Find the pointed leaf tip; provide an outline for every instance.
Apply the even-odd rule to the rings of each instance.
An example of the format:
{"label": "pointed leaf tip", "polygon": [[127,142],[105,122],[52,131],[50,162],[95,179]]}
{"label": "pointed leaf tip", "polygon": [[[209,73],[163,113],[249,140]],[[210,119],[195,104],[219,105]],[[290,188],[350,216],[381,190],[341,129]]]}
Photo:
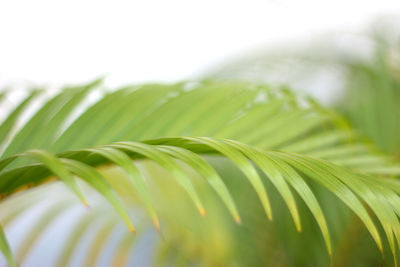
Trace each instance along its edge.
{"label": "pointed leaf tip", "polygon": [[129,226],[128,229],[130,233],[135,234],[136,234],[136,230],[134,226]]}
{"label": "pointed leaf tip", "polygon": [[86,208],[90,209],[91,207],[88,201],[86,199],[82,201],[84,202],[83,203]]}
{"label": "pointed leaf tip", "polygon": [[157,231],[160,232],[161,232],[160,222],[159,222],[158,218],[153,218],[153,224]]}
{"label": "pointed leaf tip", "polygon": [[206,216],[206,212],[204,208],[200,207],[202,208],[199,208],[199,211],[202,217],[205,217]]}
{"label": "pointed leaf tip", "polygon": [[234,219],[237,224],[241,225],[242,224],[242,220],[241,220],[240,216],[235,216]]}

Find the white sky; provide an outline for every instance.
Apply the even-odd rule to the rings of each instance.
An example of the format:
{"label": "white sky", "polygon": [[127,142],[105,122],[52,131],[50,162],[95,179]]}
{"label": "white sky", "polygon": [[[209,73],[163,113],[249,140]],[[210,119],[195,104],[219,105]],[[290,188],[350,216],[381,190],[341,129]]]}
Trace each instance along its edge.
{"label": "white sky", "polygon": [[0,86],[19,83],[27,81],[42,84],[58,84],[85,81],[103,75],[107,75],[109,84],[116,85],[127,83],[155,80],[160,81],[171,81],[187,78],[201,72],[209,66],[239,52],[261,45],[292,38],[307,38],[321,32],[336,30],[354,30],[380,14],[400,14],[400,0],[361,1],[343,0],[327,1],[319,0],[248,0],[244,1],[226,0],[210,0],[194,1],[186,0],[100,1],[71,0],[67,1],[45,0],[0,0]]}

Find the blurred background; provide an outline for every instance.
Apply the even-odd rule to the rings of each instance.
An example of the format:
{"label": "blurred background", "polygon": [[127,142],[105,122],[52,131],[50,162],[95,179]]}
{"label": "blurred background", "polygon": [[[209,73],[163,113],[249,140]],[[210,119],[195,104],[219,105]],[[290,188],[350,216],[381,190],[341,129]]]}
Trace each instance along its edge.
{"label": "blurred background", "polygon": [[135,82],[156,81],[174,81],[196,77],[227,61],[272,48],[297,48],[320,38],[336,36],[337,46],[346,45],[361,53],[368,49],[359,34],[371,33],[381,21],[393,20],[400,11],[400,2],[395,0],[371,1],[351,0],[324,1],[310,0],[299,1],[287,0],[265,0],[229,1],[225,0],[183,1],[176,0],[162,1],[155,0],[143,1],[97,1],[3,0],[0,4],[0,87],[25,83],[52,85],[85,81],[104,75],[108,84],[112,86]]}

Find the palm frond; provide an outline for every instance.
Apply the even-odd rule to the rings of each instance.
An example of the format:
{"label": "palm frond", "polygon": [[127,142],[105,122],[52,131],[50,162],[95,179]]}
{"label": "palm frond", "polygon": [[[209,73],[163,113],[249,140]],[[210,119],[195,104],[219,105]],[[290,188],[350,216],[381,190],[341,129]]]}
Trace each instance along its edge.
{"label": "palm frond", "polygon": [[[332,253],[331,237],[323,210],[310,183],[316,182],[332,193],[360,218],[382,252],[383,248],[382,237],[373,219],[377,218],[383,229],[391,250],[396,260],[396,243],[400,244],[400,231],[398,218],[399,188],[398,180],[390,180],[385,176],[398,174],[398,165],[387,157],[373,152],[361,142],[355,133],[343,126],[342,119],[333,113],[318,106],[314,101],[298,98],[286,91],[255,84],[218,82],[180,83],[171,85],[155,84],[127,87],[108,93],[77,117],[73,115],[91,91],[97,90],[100,80],[88,85],[66,89],[43,103],[41,108],[21,128],[16,124],[17,119],[36,93],[32,94],[18,105],[0,127],[11,133],[10,142],[3,140],[1,144],[5,149],[0,164],[0,194],[6,198],[28,187],[41,185],[58,177],[86,204],[86,199],[75,177],[80,178],[101,194],[114,208],[131,231],[136,231],[123,196],[115,185],[104,177],[99,170],[103,166],[114,165],[120,167],[127,174],[130,194],[137,195],[152,219],[155,226],[159,230],[159,217],[147,183],[137,165],[141,161],[155,162],[163,168],[187,194],[200,214],[204,216],[206,212],[204,202],[208,195],[200,194],[192,178],[183,167],[182,163],[204,179],[214,190],[236,222],[241,223],[240,211],[234,201],[235,197],[217,171],[204,157],[212,155],[229,159],[244,175],[250,183],[268,218],[272,219],[274,212],[264,177],[275,188],[286,204],[298,232],[302,229],[297,195],[302,199],[311,212],[321,231],[328,253]],[[12,265],[11,252],[2,233],[0,247]],[[67,251],[60,259],[61,265],[67,262],[73,245],[79,237],[73,237],[70,242]],[[83,222],[76,230],[77,236],[89,224]],[[95,249],[88,261],[93,262],[97,255]],[[36,236],[28,237],[28,243],[32,243]],[[46,221],[55,215],[50,211]],[[110,231],[113,226],[104,226]],[[66,124],[73,117],[72,123]]]}

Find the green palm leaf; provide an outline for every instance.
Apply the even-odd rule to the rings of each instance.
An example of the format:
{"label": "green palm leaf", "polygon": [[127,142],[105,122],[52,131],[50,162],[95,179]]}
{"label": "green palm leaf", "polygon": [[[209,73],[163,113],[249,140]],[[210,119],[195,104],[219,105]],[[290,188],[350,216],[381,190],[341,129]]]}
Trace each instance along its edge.
{"label": "green palm leaf", "polygon": [[[86,198],[79,187],[76,178],[82,180],[104,197],[120,216],[130,230],[134,230],[129,204],[117,183],[106,179],[100,170],[105,166],[118,166],[125,172],[129,186],[129,195],[137,195],[159,231],[159,215],[149,186],[139,165],[143,162],[154,162],[163,168],[172,178],[168,183],[176,182],[185,192],[201,215],[206,215],[204,200],[209,199],[209,193],[200,192],[191,174],[201,176],[213,189],[236,222],[241,222],[240,210],[237,206],[234,193],[211,163],[210,155],[229,159],[245,176],[259,200],[268,218],[273,219],[274,204],[271,200],[268,185],[272,185],[287,206],[297,230],[301,232],[301,213],[297,196],[306,204],[320,229],[328,252],[332,253],[332,240],[323,208],[320,204],[313,183],[319,184],[334,195],[359,217],[381,251],[385,248],[378,228],[382,227],[392,253],[396,259],[396,242],[400,243],[399,212],[398,207],[400,186],[396,180],[375,176],[397,175],[399,166],[388,157],[372,152],[350,129],[340,126],[342,119],[310,102],[300,99],[282,90],[246,83],[224,83],[220,82],[182,83],[169,85],[155,84],[127,87],[105,94],[70,123],[66,124],[92,90],[97,90],[101,81],[96,81],[88,85],[63,90],[45,102],[24,126],[17,126],[17,118],[29,103],[31,95],[20,104],[0,128],[14,131],[8,133],[11,142],[1,141],[5,149],[0,162],[0,194],[7,198],[28,187],[41,185],[57,176],[86,204]],[[88,227],[90,219],[85,219],[76,229],[59,261],[61,266],[67,263],[80,234]],[[98,237],[99,242],[95,241],[88,262],[94,263],[105,238]],[[1,248],[10,265],[14,263],[4,235],[0,233]],[[103,226],[110,234],[115,224]],[[46,222],[56,215],[49,211]],[[28,245],[37,236],[28,237]],[[30,244],[20,253],[25,254]],[[374,221],[375,217],[379,222],[379,227]]]}

